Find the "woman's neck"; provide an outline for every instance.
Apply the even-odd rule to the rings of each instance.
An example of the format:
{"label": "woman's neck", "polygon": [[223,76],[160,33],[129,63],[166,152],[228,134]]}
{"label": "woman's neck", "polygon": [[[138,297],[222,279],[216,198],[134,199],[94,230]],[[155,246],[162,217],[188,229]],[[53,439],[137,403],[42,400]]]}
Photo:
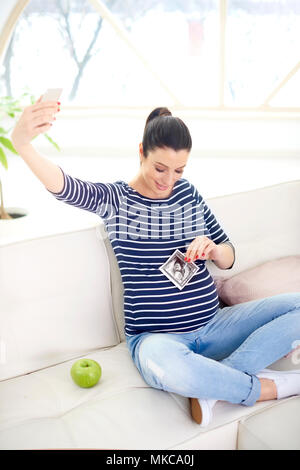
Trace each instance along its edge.
{"label": "woman's neck", "polygon": [[150,194],[150,192],[146,185],[142,179],[142,175],[138,174],[128,183],[130,187],[136,191],[143,196],[151,198],[152,196],[153,198],[153,194]]}

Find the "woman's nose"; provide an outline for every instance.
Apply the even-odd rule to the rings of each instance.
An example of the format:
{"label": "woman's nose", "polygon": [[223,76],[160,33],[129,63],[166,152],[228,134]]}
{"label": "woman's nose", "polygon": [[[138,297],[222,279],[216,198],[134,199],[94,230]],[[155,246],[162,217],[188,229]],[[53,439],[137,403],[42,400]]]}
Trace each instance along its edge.
{"label": "woman's nose", "polygon": [[169,175],[164,175],[163,184],[163,185],[168,186],[172,183],[173,179],[173,177],[170,173]]}

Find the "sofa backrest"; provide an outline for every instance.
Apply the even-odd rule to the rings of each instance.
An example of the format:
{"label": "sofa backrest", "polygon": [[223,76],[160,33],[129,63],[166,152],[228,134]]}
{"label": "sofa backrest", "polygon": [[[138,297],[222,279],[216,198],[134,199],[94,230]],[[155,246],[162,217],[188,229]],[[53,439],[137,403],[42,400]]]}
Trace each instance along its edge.
{"label": "sofa backrest", "polygon": [[209,269],[213,275],[222,275],[222,277],[230,277],[238,273],[267,261],[293,255],[300,254],[300,181],[291,181],[249,191],[209,199],[208,204],[227,233],[236,249],[236,263],[232,269],[220,271],[212,262]]}
{"label": "sofa backrest", "polygon": [[95,218],[94,226],[87,229],[55,234],[9,244],[1,244],[0,249],[0,381],[87,354],[94,349],[112,346],[119,343],[120,339],[114,318],[111,294],[109,262],[103,241],[99,236],[98,229],[99,220]]}
{"label": "sofa backrest", "polygon": [[[207,199],[206,202],[235,246],[236,252],[236,261],[234,267],[229,270],[220,270],[212,262],[208,262],[208,268],[213,276],[230,277],[238,273],[267,261],[291,255],[300,254],[300,181],[293,181],[244,192]],[[112,248],[107,238],[105,242],[110,261],[112,282],[112,291],[114,310],[120,336],[124,341],[123,294],[123,290],[120,273]]]}

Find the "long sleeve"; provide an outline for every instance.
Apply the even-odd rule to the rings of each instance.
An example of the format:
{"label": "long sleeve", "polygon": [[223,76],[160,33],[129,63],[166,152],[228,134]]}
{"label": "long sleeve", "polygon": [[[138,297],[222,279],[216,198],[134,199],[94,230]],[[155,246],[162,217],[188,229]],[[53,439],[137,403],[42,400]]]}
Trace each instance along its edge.
{"label": "long sleeve", "polygon": [[67,174],[62,170],[64,177],[64,186],[61,192],[57,193],[48,190],[56,199],[63,202],[94,213],[105,219],[112,217],[116,212],[119,206],[121,194],[117,184],[111,183],[106,184],[104,183],[95,183],[78,179]]}

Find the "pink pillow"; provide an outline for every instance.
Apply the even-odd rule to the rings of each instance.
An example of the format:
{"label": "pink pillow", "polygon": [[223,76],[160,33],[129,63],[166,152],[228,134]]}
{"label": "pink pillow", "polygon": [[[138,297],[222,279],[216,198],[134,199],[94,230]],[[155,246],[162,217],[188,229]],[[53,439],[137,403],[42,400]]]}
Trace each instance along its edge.
{"label": "pink pillow", "polygon": [[229,306],[257,299],[276,295],[281,293],[296,292],[300,292],[300,256],[291,256],[267,262],[238,274],[228,279],[216,278],[215,281],[219,296],[223,302]]}

